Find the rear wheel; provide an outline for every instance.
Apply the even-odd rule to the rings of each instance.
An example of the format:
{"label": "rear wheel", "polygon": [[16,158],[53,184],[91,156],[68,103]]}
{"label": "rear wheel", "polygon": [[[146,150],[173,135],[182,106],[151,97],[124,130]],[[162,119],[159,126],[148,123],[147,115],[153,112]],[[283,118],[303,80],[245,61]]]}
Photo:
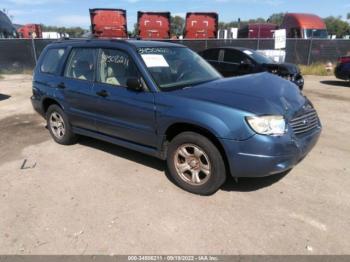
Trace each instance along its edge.
{"label": "rear wheel", "polygon": [[226,179],[226,174],[225,165],[220,152],[214,144],[210,140],[203,136],[192,132],[184,132],[175,137],[171,142],[168,149],[167,163],[170,174],[178,186],[192,193],[203,195],[209,195],[214,193],[222,186]]}
{"label": "rear wheel", "polygon": [[47,122],[47,126],[53,139],[58,143],[64,145],[70,145],[75,143],[77,139],[77,137],[73,132],[70,124],[68,120],[68,118],[62,109],[57,105],[52,105],[48,108],[46,116]]}

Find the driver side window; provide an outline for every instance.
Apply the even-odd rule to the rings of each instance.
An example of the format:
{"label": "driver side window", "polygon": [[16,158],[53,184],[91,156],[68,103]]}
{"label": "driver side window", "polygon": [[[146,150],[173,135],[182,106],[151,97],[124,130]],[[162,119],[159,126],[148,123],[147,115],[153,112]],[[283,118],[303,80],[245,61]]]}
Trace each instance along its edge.
{"label": "driver side window", "polygon": [[140,76],[136,67],[136,66],[131,59],[128,54],[122,51],[113,49],[101,49],[98,61],[98,69],[97,80],[98,82],[112,85],[116,86],[120,86],[127,87],[127,80],[130,78],[139,78]]}
{"label": "driver side window", "polygon": [[64,73],[65,77],[82,80],[87,81],[94,81],[95,63],[96,50],[92,48],[74,48],[71,53],[70,56],[69,61]]}

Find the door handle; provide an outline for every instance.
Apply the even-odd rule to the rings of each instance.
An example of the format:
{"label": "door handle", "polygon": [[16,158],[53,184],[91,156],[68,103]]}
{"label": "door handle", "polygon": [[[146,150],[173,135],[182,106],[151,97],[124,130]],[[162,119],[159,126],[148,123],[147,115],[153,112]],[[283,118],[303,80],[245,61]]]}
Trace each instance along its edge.
{"label": "door handle", "polygon": [[66,88],[65,84],[62,82],[58,84],[57,87],[57,88],[62,89]]}
{"label": "door handle", "polygon": [[107,97],[108,96],[108,92],[106,90],[102,90],[98,92],[96,92],[97,95],[103,97]]}

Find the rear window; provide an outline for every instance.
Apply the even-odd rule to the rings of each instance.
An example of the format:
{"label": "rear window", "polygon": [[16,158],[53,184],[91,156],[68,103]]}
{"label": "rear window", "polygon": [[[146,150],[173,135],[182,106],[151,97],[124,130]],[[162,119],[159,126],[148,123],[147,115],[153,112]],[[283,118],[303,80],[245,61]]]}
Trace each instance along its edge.
{"label": "rear window", "polygon": [[219,57],[219,49],[208,49],[210,50],[206,50],[202,53],[202,57],[207,60],[218,61]]}
{"label": "rear window", "polygon": [[59,48],[55,49],[49,49],[45,55],[43,62],[40,68],[41,72],[51,74],[57,74],[58,68],[59,70],[59,65],[63,56],[65,53],[65,49],[63,48]]}

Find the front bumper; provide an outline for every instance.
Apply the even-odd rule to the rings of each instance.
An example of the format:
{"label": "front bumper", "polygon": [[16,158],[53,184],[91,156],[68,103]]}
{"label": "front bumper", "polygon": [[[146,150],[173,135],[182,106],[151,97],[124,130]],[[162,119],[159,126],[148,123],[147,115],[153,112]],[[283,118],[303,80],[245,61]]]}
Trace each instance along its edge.
{"label": "front bumper", "polygon": [[302,90],[304,86],[304,79],[302,75],[300,74],[298,74],[294,76],[293,77],[291,81],[298,86],[300,90]]}
{"label": "front bumper", "polygon": [[300,90],[302,90],[304,86],[304,80],[303,76],[299,73],[295,74],[289,75],[279,75],[283,78],[289,81],[290,81],[299,87]]}
{"label": "front bumper", "polygon": [[321,127],[317,127],[313,131],[306,134],[301,137],[294,137],[293,135],[289,134],[279,137],[266,136],[260,135],[255,135],[249,139],[244,141],[237,141],[225,139],[220,139],[223,145],[228,159],[231,175],[234,177],[262,177],[284,172],[285,171],[291,169],[296,165],[310,152],[317,142],[321,133]]}
{"label": "front bumper", "polygon": [[343,80],[349,80],[350,78],[350,65],[348,66],[344,66],[346,65],[339,64],[335,69],[334,73],[336,77],[337,78]]}

